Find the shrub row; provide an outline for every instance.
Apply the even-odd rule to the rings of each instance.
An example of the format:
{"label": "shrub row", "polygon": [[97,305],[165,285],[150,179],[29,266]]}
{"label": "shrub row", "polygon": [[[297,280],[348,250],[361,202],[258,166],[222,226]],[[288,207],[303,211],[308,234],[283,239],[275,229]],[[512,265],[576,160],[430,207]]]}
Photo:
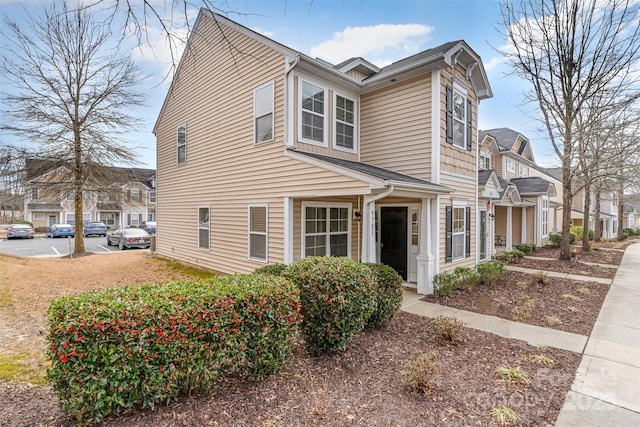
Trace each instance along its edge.
{"label": "shrub row", "polygon": [[525,252],[521,250],[516,247],[511,251],[505,251],[498,254],[494,257],[498,260],[509,263],[515,263],[519,262],[519,260],[525,256]]}
{"label": "shrub row", "polygon": [[517,245],[516,244],[515,249],[516,249],[523,252],[524,254],[528,254],[533,252],[537,249],[537,245],[534,243],[522,243]]}
{"label": "shrub row", "polygon": [[[549,233],[549,238],[550,242],[553,247],[560,247],[561,245],[562,237],[562,233]],[[570,244],[574,243],[576,239],[576,234],[572,232],[570,232]],[[591,232],[590,235],[591,237]]]}
{"label": "shrub row", "polygon": [[[584,231],[584,228],[581,226],[572,226],[570,229],[570,233],[572,233],[575,235],[577,240],[582,240]],[[589,240],[593,240],[594,238],[594,232],[591,228],[588,233],[589,233]]]}
{"label": "shrub row", "polygon": [[173,282],[100,290],[54,300],[49,309],[48,353],[52,361],[48,376],[64,410],[81,421],[96,422],[109,415],[116,415],[135,406],[150,407],[176,399],[179,395],[208,390],[221,378],[232,373],[257,379],[279,369],[291,352],[300,320],[299,290],[284,278],[261,275],[237,275],[195,282]]}
{"label": "shrub row", "polygon": [[477,265],[476,270],[466,267],[457,267],[451,272],[444,272],[434,276],[434,293],[441,296],[451,296],[455,290],[471,288],[477,284],[481,283],[489,285],[494,285],[499,283],[503,280],[506,273],[506,269],[505,264],[499,261],[491,261]]}

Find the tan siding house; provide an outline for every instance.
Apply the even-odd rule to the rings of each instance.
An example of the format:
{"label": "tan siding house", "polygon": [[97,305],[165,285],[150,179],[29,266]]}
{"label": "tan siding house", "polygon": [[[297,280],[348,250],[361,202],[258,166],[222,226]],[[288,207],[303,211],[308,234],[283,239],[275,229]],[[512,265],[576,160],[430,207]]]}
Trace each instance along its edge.
{"label": "tan siding house", "polygon": [[[364,262],[380,262],[392,266],[420,293],[432,293],[434,275],[458,266],[473,266],[477,261],[477,112],[479,101],[492,95],[481,60],[464,41],[453,41],[380,68],[361,58],[352,58],[334,66],[299,53],[221,16],[201,10],[154,129],[157,140],[158,216],[157,253],[223,273],[248,272],[270,263],[289,263],[307,256],[345,256]],[[452,109],[454,101],[465,106],[464,111]]]}

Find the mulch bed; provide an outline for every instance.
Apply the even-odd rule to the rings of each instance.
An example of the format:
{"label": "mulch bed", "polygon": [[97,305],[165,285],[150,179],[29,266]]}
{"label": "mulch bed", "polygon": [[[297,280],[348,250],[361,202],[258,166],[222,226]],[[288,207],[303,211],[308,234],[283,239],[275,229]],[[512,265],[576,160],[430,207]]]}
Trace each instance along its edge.
{"label": "mulch bed", "polygon": [[[598,250],[594,249],[588,252],[582,252],[580,246],[573,246],[571,247],[577,251],[577,260],[581,262],[585,262],[612,265],[619,265],[624,254],[624,250],[620,249],[615,249],[603,248]],[[560,249],[550,246],[547,246],[536,249],[530,256],[554,258],[556,259],[559,257]]]}
{"label": "mulch bed", "polygon": [[[611,279],[615,277],[616,269],[612,268],[586,264],[582,262],[579,255],[577,260],[543,260],[527,258],[522,258],[517,261],[513,265],[520,267],[546,271],[550,271],[590,277]],[[533,253],[532,256],[539,256]]]}
{"label": "mulch bed", "polygon": [[[492,286],[480,284],[470,289],[456,290],[451,297],[428,295],[422,300],[434,303],[511,320],[515,320],[513,312],[514,308],[523,306],[529,299],[533,304],[531,308],[531,317],[527,319],[519,318],[521,322],[589,336],[610,286],[591,282],[548,277],[545,284],[537,283],[535,275],[507,270],[505,284]],[[560,324],[552,322],[559,319]]]}
{"label": "mulch bed", "polygon": [[[119,418],[107,420],[104,425],[115,427],[201,425],[264,426],[499,426],[489,413],[493,407],[504,405],[514,410],[520,418],[519,426],[552,426],[572,383],[581,355],[561,350],[535,348],[521,341],[506,339],[489,333],[465,329],[462,342],[456,346],[438,343],[425,318],[400,312],[388,327],[359,334],[346,352],[333,356],[311,357],[300,347],[279,373],[261,382],[228,381],[208,397],[185,398],[153,411],[131,413]],[[0,382],[0,426],[73,426],[75,421],[63,415],[55,406],[55,399],[49,387],[38,387]],[[417,352],[435,352],[441,371],[436,377],[437,386],[426,395],[410,389],[402,374],[406,361],[414,359]],[[521,367],[530,376],[531,384],[511,384],[495,378],[495,369],[499,366]],[[554,361],[550,366],[536,364],[530,357],[541,353]]]}

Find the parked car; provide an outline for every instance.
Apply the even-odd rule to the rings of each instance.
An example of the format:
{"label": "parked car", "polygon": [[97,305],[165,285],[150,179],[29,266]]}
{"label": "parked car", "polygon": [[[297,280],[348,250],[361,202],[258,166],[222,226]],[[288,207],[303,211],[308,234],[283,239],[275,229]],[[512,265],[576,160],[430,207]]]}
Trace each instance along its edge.
{"label": "parked car", "polygon": [[146,221],[148,222],[143,222],[140,226],[140,228],[144,229],[146,231],[151,235],[155,234],[156,232],[156,228],[157,226],[155,221]]}
{"label": "parked car", "polygon": [[50,238],[61,237],[75,237],[75,229],[72,225],[68,224],[54,224],[50,226],[46,230],[45,236]]}
{"label": "parked car", "polygon": [[89,222],[84,226],[83,231],[83,236],[86,237],[90,235],[95,235],[102,236],[106,237],[108,228],[104,223],[100,222]]}
{"label": "parked car", "polygon": [[35,231],[34,228],[27,224],[12,224],[7,230],[7,240],[15,238],[22,238],[33,239],[35,235]]}
{"label": "parked car", "polygon": [[150,248],[151,244],[151,237],[145,230],[138,228],[122,228],[117,230],[113,233],[107,236],[107,246],[117,245],[121,250],[129,248]]}

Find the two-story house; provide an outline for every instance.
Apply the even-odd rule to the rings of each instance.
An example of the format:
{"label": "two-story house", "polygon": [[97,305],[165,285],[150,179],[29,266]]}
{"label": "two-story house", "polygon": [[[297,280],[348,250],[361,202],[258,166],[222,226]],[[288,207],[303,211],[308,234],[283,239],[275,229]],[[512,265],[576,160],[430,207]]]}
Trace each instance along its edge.
{"label": "two-story house", "polygon": [[480,147],[479,152],[479,186],[481,186],[489,171],[495,171],[499,184],[499,197],[487,202],[487,206],[491,207],[494,221],[493,228],[495,235],[494,246],[510,251],[516,245],[522,243],[534,243],[539,246],[547,244],[552,225],[552,213],[557,206],[557,202],[551,199],[557,198],[556,186],[547,179],[530,173],[535,165],[535,161],[529,139],[518,132],[508,128],[498,128],[479,132]]}
{"label": "two-story house", "polygon": [[162,219],[162,231],[157,238],[157,253],[224,273],[247,272],[269,263],[288,263],[307,256],[345,256],[367,262],[382,262],[395,268],[420,293],[432,293],[434,274],[461,266],[474,266],[477,260],[477,113],[480,101],[493,96],[480,57],[463,41],[450,42],[380,68],[359,57],[335,65],[305,55],[212,12],[201,10],[153,131],[157,139],[158,216]]}
{"label": "two-story house", "polygon": [[[83,192],[83,222],[100,221],[112,228],[117,228],[122,226],[137,225],[146,220],[155,220],[155,192],[155,169],[107,167],[101,169],[100,178],[88,180],[87,187]],[[71,179],[71,170],[63,164],[57,164],[51,161],[35,159],[27,159],[25,166],[25,219],[33,223],[34,227],[45,227],[55,223],[67,223],[75,225],[77,221],[75,217],[73,192],[69,191]]]}

